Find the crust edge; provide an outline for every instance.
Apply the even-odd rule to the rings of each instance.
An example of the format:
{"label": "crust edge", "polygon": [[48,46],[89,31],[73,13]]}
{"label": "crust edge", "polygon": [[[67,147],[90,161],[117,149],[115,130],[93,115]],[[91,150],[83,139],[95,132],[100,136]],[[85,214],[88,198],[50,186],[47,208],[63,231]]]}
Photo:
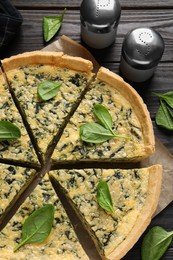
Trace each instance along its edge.
{"label": "crust edge", "polygon": [[74,57],[67,55],[66,55],[62,52],[53,52],[37,51],[34,51],[30,52],[26,52],[21,54],[15,55],[9,58],[2,60],[2,64],[6,72],[10,70],[14,69],[20,66],[31,64],[37,64],[44,63],[54,65],[58,65],[56,66],[63,67],[68,66],[68,68],[88,73],[89,74],[91,73],[93,69],[93,65],[91,61],[84,59],[80,57]]}

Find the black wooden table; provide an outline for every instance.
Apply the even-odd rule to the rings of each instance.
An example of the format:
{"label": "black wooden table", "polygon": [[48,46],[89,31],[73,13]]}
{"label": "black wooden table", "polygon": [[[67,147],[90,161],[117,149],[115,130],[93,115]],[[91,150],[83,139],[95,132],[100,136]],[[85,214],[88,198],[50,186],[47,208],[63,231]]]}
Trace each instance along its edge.
{"label": "black wooden table", "polygon": [[[141,84],[131,84],[142,96],[149,109],[153,123],[155,134],[173,155],[173,133],[165,131],[157,127],[155,123],[155,115],[159,105],[158,98],[152,94],[153,91],[162,93],[173,90],[173,0],[120,0],[122,10],[120,22],[117,33],[116,42],[111,46],[103,50],[96,50],[88,48],[100,64],[119,74],[119,66],[122,42],[125,35],[129,30],[140,26],[151,27],[159,31],[163,38],[165,43],[165,50],[161,62],[160,62],[154,75],[149,81]],[[80,30],[80,0],[11,0],[12,2],[21,13],[24,20],[21,29],[18,33],[13,41],[3,53],[0,53],[0,58],[6,57],[27,51],[39,50],[46,46],[46,44],[43,39],[42,28],[42,18],[46,15],[60,15],[66,6],[67,9],[61,29],[54,39],[50,43],[57,39],[63,34],[80,43],[81,43]],[[159,225],[163,227],[168,231],[173,230],[173,203],[172,203],[156,217],[152,221],[151,226]],[[141,238],[130,252],[122,259],[127,260],[136,260],[140,259],[140,254]],[[173,259],[173,243],[163,258],[164,260]]]}

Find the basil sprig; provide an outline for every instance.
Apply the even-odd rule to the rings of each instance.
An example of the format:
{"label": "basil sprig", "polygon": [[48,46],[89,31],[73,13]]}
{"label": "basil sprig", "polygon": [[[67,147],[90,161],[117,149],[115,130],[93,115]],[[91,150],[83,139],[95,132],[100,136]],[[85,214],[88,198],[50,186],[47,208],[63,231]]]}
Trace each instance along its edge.
{"label": "basil sprig", "polygon": [[171,243],[173,238],[173,231],[169,232],[168,232],[161,227],[157,226],[156,226],[149,230],[149,231],[145,236],[142,242],[142,246],[141,251],[142,260],[160,260],[163,255],[164,254]]}
{"label": "basil sprig", "polygon": [[55,97],[60,89],[60,87],[62,84],[62,82],[56,82],[49,80],[45,80],[41,82],[38,86],[37,92],[40,99],[44,101],[50,100],[51,98]]}
{"label": "basil sprig", "polygon": [[66,11],[66,7],[63,12],[60,16],[44,16],[43,19],[43,30],[44,40],[47,42],[51,40],[58,31],[60,28],[63,21],[64,15]]}
{"label": "basil sprig", "polygon": [[99,143],[104,142],[114,137],[110,131],[102,126],[96,123],[86,123],[80,127],[80,137],[82,140],[83,141],[93,143]]}
{"label": "basil sprig", "polygon": [[22,246],[27,243],[40,243],[44,241],[48,236],[49,235],[52,228],[54,217],[54,207],[52,204],[48,204],[38,209],[31,214],[25,221],[22,228],[22,239],[20,243],[14,248],[14,252],[20,248]]}
{"label": "basil sprig", "polygon": [[99,122],[100,123],[87,123],[81,126],[79,131],[81,140],[90,143],[94,143],[96,144],[104,142],[116,137],[117,138],[127,138],[127,136],[116,134],[112,129],[113,125],[112,118],[107,108],[100,104],[96,104],[93,110],[94,114]]}
{"label": "basil sprig", "polygon": [[171,91],[164,94],[152,93],[159,97],[160,101],[160,106],[156,114],[155,120],[156,118],[156,124],[161,127],[171,131],[173,131],[173,91]]}
{"label": "basil sprig", "polygon": [[102,180],[102,181],[99,182],[97,188],[97,200],[101,208],[102,208],[107,211],[112,212],[113,212],[114,208],[113,210],[113,204],[110,192],[109,187],[107,183],[107,182]]}
{"label": "basil sprig", "polygon": [[19,128],[14,124],[8,121],[0,121],[0,141],[5,141],[10,140],[17,139],[21,137],[21,133]]}

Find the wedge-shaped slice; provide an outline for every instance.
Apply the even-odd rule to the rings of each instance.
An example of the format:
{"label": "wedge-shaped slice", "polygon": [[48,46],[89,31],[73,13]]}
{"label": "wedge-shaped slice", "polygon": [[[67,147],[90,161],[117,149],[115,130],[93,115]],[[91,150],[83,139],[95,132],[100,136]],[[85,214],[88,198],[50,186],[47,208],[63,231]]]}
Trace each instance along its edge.
{"label": "wedge-shaped slice", "polygon": [[[139,238],[150,222],[157,205],[160,193],[162,173],[162,168],[159,164],[148,168],[127,170],[113,169],[96,169],[74,170],[58,170],[50,173],[51,178],[55,181],[57,181],[66,194],[80,218],[90,233],[96,245],[101,256],[105,259],[120,259],[126,254]],[[102,180],[107,181],[113,201],[113,213],[104,211],[99,205],[96,196],[98,183]]]}
{"label": "wedge-shaped slice", "polygon": [[[26,259],[31,260],[35,259],[40,260],[54,259],[55,260],[64,259],[75,260],[79,259],[84,260],[88,258],[80,244],[78,240],[71,224],[60,201],[55,193],[49,180],[48,176],[47,174],[44,178],[22,205],[4,229],[0,232],[0,246],[1,250],[0,259],[3,260],[12,260]],[[16,245],[20,242],[21,238],[21,233],[22,226],[25,220],[32,212],[46,204],[54,204],[54,221],[52,229],[50,234],[47,239],[43,242],[38,244],[26,244],[19,249],[14,253],[13,250]]]}
{"label": "wedge-shaped slice", "polygon": [[[57,145],[52,157],[54,162],[72,160],[73,162],[81,160],[86,161],[110,161],[138,161],[152,153],[154,150],[154,138],[152,125],[149,113],[141,98],[133,88],[125,82],[117,75],[104,68],[101,68],[98,73],[96,81],[92,85],[90,89],[87,93],[74,114],[71,118],[69,123],[65,129],[61,138]],[[102,143],[94,144],[81,141],[79,131],[81,126],[86,123],[97,122],[93,112],[94,104],[101,104],[105,106],[111,115],[113,122],[113,131],[117,134],[126,136],[128,138],[113,138]]]}
{"label": "wedge-shaped slice", "polygon": [[17,166],[8,165],[0,163],[0,225],[3,219],[4,220],[7,214],[22,193],[28,186],[32,179],[34,178],[35,174],[35,170],[30,169]]}
{"label": "wedge-shaped slice", "polygon": [[[36,52],[24,53],[2,61],[8,79],[18,101],[34,135],[34,136],[37,141],[40,153],[45,154],[46,151],[49,144],[60,129],[78,101],[79,101],[82,94],[91,79],[92,75],[91,71],[92,69],[92,63],[81,58],[66,56],[61,53],[41,52]],[[37,94],[39,84],[44,82],[46,80],[61,83],[60,88],[55,97],[47,101],[42,101]]]}
{"label": "wedge-shaped slice", "polygon": [[28,164],[37,164],[39,163],[37,157],[30,139],[28,134],[26,130],[21,117],[16,107],[8,90],[8,88],[6,84],[2,74],[0,74],[0,121],[9,121],[16,125],[20,130],[21,132],[21,136],[19,139],[7,141],[0,141],[0,161],[13,161]]}

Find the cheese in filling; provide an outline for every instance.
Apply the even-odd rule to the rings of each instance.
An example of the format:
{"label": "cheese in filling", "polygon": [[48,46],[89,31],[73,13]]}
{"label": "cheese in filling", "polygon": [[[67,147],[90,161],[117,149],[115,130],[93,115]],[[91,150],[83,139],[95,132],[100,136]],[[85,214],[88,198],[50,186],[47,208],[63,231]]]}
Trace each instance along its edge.
{"label": "cheese in filling", "polygon": [[31,142],[27,132],[25,128],[21,117],[13,101],[6,85],[2,76],[0,76],[0,121],[9,121],[16,125],[20,130],[21,132],[21,136],[19,139],[7,141],[0,141],[0,158],[5,159],[19,161],[31,163],[38,163],[38,160]]}
{"label": "cheese in filling", "polygon": [[[137,220],[140,215],[140,213],[146,202],[149,190],[149,168],[144,168],[140,169],[125,170],[115,169],[100,169],[70,170],[59,170],[50,172],[50,176],[57,181],[65,192],[76,212],[80,216],[82,221],[89,231],[101,255],[108,257],[123,241],[127,239]],[[107,212],[99,206],[96,196],[98,183],[102,180],[107,181],[110,191],[113,203],[114,213]],[[151,214],[149,208],[147,214]],[[118,258],[109,258],[113,260]]]}
{"label": "cheese in filling", "polygon": [[35,173],[35,170],[30,169],[28,168],[24,168],[17,166],[8,165],[4,164],[0,164],[0,223],[4,216],[14,203],[19,197],[23,191],[29,184],[30,180]]}
{"label": "cheese in filling", "polygon": [[[54,191],[50,182],[47,175],[44,178],[26,200],[4,229],[0,233],[0,260],[45,260],[49,259],[58,260],[75,260],[79,259],[84,260],[88,260],[88,258],[80,244],[75,234],[71,224],[57,196]],[[27,244],[19,248],[14,254],[13,250],[17,243],[19,243],[21,239],[21,230],[25,219],[36,209],[41,207],[46,204],[53,204],[55,209],[54,218],[54,223],[50,234],[47,239],[43,242],[39,244]]]}
{"label": "cheese in filling", "polygon": [[[87,93],[72,117],[64,131],[60,140],[58,143],[52,156],[54,162],[69,160],[97,160],[102,161],[106,160],[111,161],[111,160],[118,161],[130,160],[137,161],[144,155],[145,148],[142,129],[139,121],[132,106],[116,89],[112,89],[108,84],[100,81],[96,81]],[[101,104],[107,108],[113,119],[113,129],[115,133],[129,137],[127,138],[113,138],[108,141],[97,144],[85,143],[80,140],[79,130],[82,125],[86,123],[97,122],[93,112],[93,108],[95,104]]]}
{"label": "cheese in filling", "polygon": [[[19,101],[23,111],[38,143],[40,151],[43,155],[46,151],[49,144],[52,140],[59,130],[76,102],[80,97],[81,93],[86,87],[90,78],[87,73],[77,72],[69,69],[63,68],[59,68],[55,66],[47,65],[28,65],[12,70],[7,73],[8,78],[18,100]],[[45,80],[50,80],[56,82],[62,82],[60,89],[55,97],[47,101],[42,101],[38,98],[37,91],[39,83]]]}

